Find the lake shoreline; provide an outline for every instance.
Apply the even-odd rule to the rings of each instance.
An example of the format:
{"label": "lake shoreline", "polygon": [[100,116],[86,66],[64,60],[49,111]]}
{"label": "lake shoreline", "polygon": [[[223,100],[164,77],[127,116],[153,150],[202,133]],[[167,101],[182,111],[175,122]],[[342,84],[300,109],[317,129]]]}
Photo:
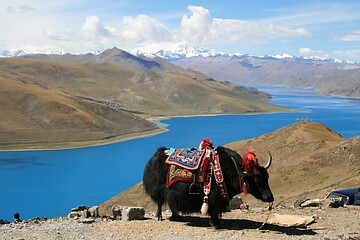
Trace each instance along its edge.
{"label": "lake shoreline", "polygon": [[45,151],[68,150],[82,148],[86,148],[106,145],[119,143],[121,142],[148,137],[149,137],[169,131],[167,128],[168,125],[161,123],[162,120],[167,120],[175,118],[205,117],[228,116],[232,116],[241,115],[239,116],[252,115],[275,114],[280,113],[297,112],[291,109],[289,111],[279,112],[270,112],[244,113],[238,114],[234,113],[226,114],[215,114],[193,115],[185,115],[163,116],[156,116],[145,118],[147,120],[156,124],[159,128],[155,130],[150,130],[149,132],[137,133],[122,135],[117,136],[110,139],[104,140],[97,140],[78,142],[70,142],[58,144],[61,146],[47,147],[43,148],[39,147],[35,144],[27,144],[28,148],[0,149],[0,152],[29,151]]}

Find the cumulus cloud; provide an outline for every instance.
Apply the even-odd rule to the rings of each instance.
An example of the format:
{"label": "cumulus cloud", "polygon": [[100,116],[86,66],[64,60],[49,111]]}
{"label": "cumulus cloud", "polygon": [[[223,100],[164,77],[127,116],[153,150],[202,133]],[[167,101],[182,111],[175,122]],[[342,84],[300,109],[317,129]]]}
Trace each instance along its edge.
{"label": "cumulus cloud", "polygon": [[[86,45],[90,47],[97,48],[116,46],[120,43],[124,45],[145,44],[160,43],[165,41],[169,41],[172,39],[172,35],[165,25],[146,15],[139,15],[135,18],[126,15],[117,27],[110,26],[106,26],[103,24],[98,16],[90,16],[85,19],[85,22],[81,28],[81,35],[84,40],[86,40]],[[58,32],[48,32],[48,36],[54,39],[66,39],[67,32],[63,31],[62,33]]]}
{"label": "cumulus cloud", "polygon": [[131,41],[137,43],[152,43],[164,41],[168,41],[172,39],[172,35],[167,27],[161,23],[150,17],[145,15],[139,15],[135,18],[129,16],[123,17],[122,24],[122,30],[120,36],[126,41]]}
{"label": "cumulus cloud", "polygon": [[297,28],[293,29],[288,27],[265,23],[247,21],[236,19],[229,19],[213,18],[207,9],[199,6],[189,6],[188,9],[192,12],[192,16],[183,16],[182,18],[180,31],[183,37],[190,39],[194,42],[202,42],[206,41],[217,42],[226,42],[245,41],[250,40],[260,42],[266,39],[277,37],[306,37],[311,36],[310,32],[303,28]]}
{"label": "cumulus cloud", "polygon": [[154,46],[175,43],[180,43],[200,45],[223,43],[243,42],[264,43],[276,39],[280,41],[294,37],[306,37],[311,36],[310,32],[303,28],[292,28],[274,24],[236,19],[214,18],[206,8],[191,5],[187,8],[191,11],[191,15],[184,15],[179,26],[169,29],[166,25],[147,15],[129,16],[124,16],[118,23],[104,24],[98,16],[89,16],[84,20],[84,24],[79,29],[61,29],[43,30],[43,32],[48,39],[59,41],[69,41],[73,38],[79,41],[84,41],[82,45],[97,49],[102,49],[106,47],[119,46],[120,43],[123,48],[129,47],[133,48],[148,45]]}
{"label": "cumulus cloud", "polygon": [[81,28],[81,32],[83,36],[87,39],[90,39],[102,37],[108,37],[110,36],[110,32],[108,28],[104,27],[104,25],[100,23],[100,21],[99,17],[95,16],[90,16],[86,18],[85,23]]}
{"label": "cumulus cloud", "polygon": [[213,26],[213,19],[207,9],[197,6],[189,6],[188,9],[192,12],[192,16],[183,16],[181,22],[181,33],[184,37],[188,37],[193,39],[195,41],[199,41],[201,42],[212,37],[212,36],[216,33],[212,31],[215,30]]}

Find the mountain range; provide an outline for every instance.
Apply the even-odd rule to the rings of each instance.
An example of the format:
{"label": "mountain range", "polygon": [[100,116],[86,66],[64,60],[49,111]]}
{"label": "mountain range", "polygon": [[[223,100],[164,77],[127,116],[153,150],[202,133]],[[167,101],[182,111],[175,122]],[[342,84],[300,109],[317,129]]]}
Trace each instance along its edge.
{"label": "mountain range", "polygon": [[[213,50],[208,50],[203,48],[185,45],[180,45],[175,48],[169,49],[163,49],[155,51],[140,49],[135,49],[130,53],[123,51],[122,60],[113,61],[119,64],[123,64],[138,71],[157,71],[165,70],[182,71],[178,66],[200,72],[216,80],[227,81],[237,84],[251,84],[280,85],[292,87],[309,88],[313,88],[323,94],[336,95],[346,97],[360,97],[360,63],[353,62],[335,59],[328,59],[316,56],[302,57],[304,56],[294,56],[287,54],[281,54],[265,56],[255,56],[237,53],[229,54]],[[43,51],[51,54],[26,54],[23,50],[1,52],[0,56],[14,56],[49,59],[60,61],[99,62],[105,62],[109,59],[114,59],[114,51],[108,49],[103,52],[97,52],[77,55],[71,54],[63,54],[59,51],[51,50]],[[138,61],[142,61],[141,65]]]}
{"label": "mountain range", "polygon": [[270,104],[263,99],[270,99],[270,95],[252,88],[242,87],[227,81],[220,81],[196,71],[186,69],[160,58],[151,58],[136,56],[117,48],[113,48],[98,54],[90,54],[78,55],[70,54],[56,55],[40,54],[26,55],[22,57],[0,59],[0,79],[2,87],[0,97],[0,113],[1,117],[0,126],[0,136],[1,148],[62,147],[67,144],[71,147],[81,145],[96,144],[100,141],[110,141],[120,137],[126,137],[130,134],[147,134],[159,130],[154,124],[143,119],[149,117],[188,115],[253,113],[287,111],[288,109]]}
{"label": "mountain range", "polygon": [[182,59],[198,57],[206,58],[211,57],[252,57],[266,60],[279,59],[287,59],[310,60],[314,60],[330,62],[349,64],[356,64],[356,62],[343,60],[326,58],[317,56],[295,56],[287,54],[286,53],[273,55],[257,56],[247,54],[235,53],[231,54],[218,51],[214,50],[210,50],[200,47],[185,45],[181,45],[171,49],[163,49],[155,51],[150,50],[138,49],[134,49],[131,53],[135,55],[141,55],[153,58],[156,57],[160,57],[170,61],[180,60]]}
{"label": "mountain range", "polygon": [[309,57],[297,56],[293,56],[286,54],[281,54],[270,56],[254,56],[236,53],[230,54],[199,48],[182,47],[174,50],[162,50],[154,52],[144,52],[139,50],[134,53],[151,57],[161,57],[175,64],[201,72],[215,79],[229,81],[238,84],[251,84],[280,85],[292,87],[307,88],[313,88],[321,93],[326,94],[359,98],[360,96],[360,64],[355,62],[346,61],[335,59],[328,59],[315,56]]}

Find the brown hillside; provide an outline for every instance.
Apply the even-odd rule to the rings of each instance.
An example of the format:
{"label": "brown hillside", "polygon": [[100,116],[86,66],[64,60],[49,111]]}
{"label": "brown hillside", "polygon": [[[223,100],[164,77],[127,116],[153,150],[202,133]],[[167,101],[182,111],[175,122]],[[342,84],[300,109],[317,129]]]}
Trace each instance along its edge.
{"label": "brown hillside", "polygon": [[219,57],[197,58],[189,58],[172,61],[176,64],[199,71],[211,77],[218,79],[224,79],[236,83],[246,83],[270,85],[279,85],[292,87],[309,88],[317,89],[321,93],[360,98],[360,86],[359,75],[360,71],[359,64],[354,64],[338,63],[330,61],[323,61],[308,59],[288,59],[260,58],[251,56],[233,57],[229,57],[217,56]]}
{"label": "brown hillside", "polygon": [[[269,170],[270,176],[270,185],[275,197],[275,204],[282,204],[291,205],[300,196],[305,195],[311,198],[324,198],[329,191],[340,188],[353,187],[360,187],[360,136],[355,137],[348,140],[343,139],[340,135],[322,124],[311,122],[297,122],[297,123],[284,127],[276,131],[252,139],[235,142],[225,145],[228,147],[237,151],[242,155],[247,149],[254,149],[258,156],[260,164],[264,164],[268,156],[267,150],[271,151],[273,158],[273,164]],[[149,197],[144,194],[141,182],[133,187],[126,191],[117,195],[100,205],[100,211],[104,214],[111,214],[111,206],[115,204],[120,205],[129,205],[144,206],[146,210],[155,210],[156,206],[151,201]],[[247,202],[252,206],[265,204],[249,197]]]}
{"label": "brown hillside", "polygon": [[[151,116],[165,116],[248,113],[288,111],[288,109],[270,104],[263,100],[269,95],[253,89],[239,88],[229,82],[217,81],[197,72],[185,70],[179,67],[173,68],[172,64],[158,60],[162,64],[137,57],[118,49],[112,49],[98,56],[91,55],[64,55],[60,58],[68,58],[66,62],[28,58],[18,58],[0,59],[0,78],[2,85],[0,99],[1,106],[0,111],[0,149],[34,148],[73,147],[86,145],[86,140],[90,144],[101,143],[131,134],[136,135],[146,133],[158,128],[153,124],[129,114],[135,114],[143,118]],[[133,68],[128,68],[124,61],[133,64],[151,67],[146,71],[137,71]],[[157,69],[167,69],[172,71],[150,71],[155,64]],[[83,58],[87,59],[87,63],[82,62]]]}
{"label": "brown hillside", "polygon": [[96,144],[106,140],[127,136],[135,133],[140,134],[149,133],[159,128],[154,124],[126,112],[91,101],[74,97],[64,93],[37,85],[4,79],[0,77],[0,114],[1,118],[0,125],[0,149],[39,148],[60,147],[64,145],[68,147],[84,146],[90,144]]}
{"label": "brown hillside", "polygon": [[26,58],[32,58],[57,61],[60,62],[67,62],[90,63],[113,63],[139,72],[160,71],[186,71],[181,67],[177,65],[171,63],[163,59],[159,58],[149,58],[142,56],[136,56],[118,48],[114,47],[115,48],[105,50],[105,51],[97,55],[89,53],[84,55],[80,54],[80,55],[71,54],[57,55],[35,54],[26,56]]}
{"label": "brown hillside", "polygon": [[191,71],[186,72],[148,72],[144,73],[136,71],[121,65],[107,62],[97,63],[59,62],[35,59],[14,58],[12,59],[0,59],[0,76],[6,79],[35,84],[51,89],[64,92],[74,96],[89,98],[99,101],[104,101],[116,104],[122,109],[134,112],[143,116],[155,116],[213,114],[222,114],[256,112],[263,112],[286,111],[287,109],[270,104],[262,100],[265,95],[250,93],[246,91],[233,90],[236,86],[228,82],[222,82],[211,79],[202,74]]}
{"label": "brown hillside", "polygon": [[311,122],[299,122],[280,129],[274,132],[252,139],[237,142],[227,145],[240,153],[244,153],[248,149],[254,149],[260,158],[266,158],[268,149],[272,153],[274,160],[273,164],[269,170],[270,176],[270,184],[273,190],[274,194],[278,196],[277,201],[287,200],[288,198],[293,199],[303,194],[308,194],[312,196],[321,198],[325,196],[328,190],[335,187],[341,187],[360,186],[360,180],[359,174],[360,168],[360,136],[346,141],[337,133],[322,124]]}

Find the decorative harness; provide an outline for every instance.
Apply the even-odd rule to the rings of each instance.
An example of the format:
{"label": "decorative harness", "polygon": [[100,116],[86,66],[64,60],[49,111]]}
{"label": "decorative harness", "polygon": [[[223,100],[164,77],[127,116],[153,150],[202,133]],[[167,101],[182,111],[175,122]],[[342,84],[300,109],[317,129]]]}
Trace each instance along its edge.
{"label": "decorative harness", "polygon": [[[204,183],[203,190],[204,193],[203,204],[201,211],[203,214],[207,213],[208,208],[209,194],[210,196],[212,178],[213,174],[222,200],[226,202],[230,201],[226,186],[224,180],[218,153],[216,148],[214,148],[210,139],[206,138],[200,143],[198,151],[195,155],[187,156],[184,154],[180,160],[174,159],[179,153],[176,151],[170,155],[166,161],[169,166],[167,181],[167,187],[171,186],[175,181],[195,182],[195,170],[202,172],[198,181]],[[246,173],[258,172],[256,167],[258,164],[257,158],[255,154],[252,150],[248,150],[243,157],[242,168]],[[239,185],[245,196],[248,192],[247,185],[243,180],[243,176],[239,175]],[[174,171],[181,171],[181,175],[188,178],[182,180],[178,177],[171,178]],[[235,167],[239,173],[239,170],[236,161],[232,158]],[[194,165],[203,167],[195,169]],[[189,163],[197,163],[190,167]],[[181,164],[186,161],[186,166]],[[201,154],[201,160],[197,159]],[[196,161],[204,161],[200,163]],[[180,167],[183,170],[179,170]]]}
{"label": "decorative harness", "polygon": [[212,149],[212,154],[210,163],[208,166],[204,187],[204,203],[208,203],[208,198],[210,193],[211,187],[211,183],[212,175],[214,172],[214,175],[217,185],[219,189],[221,198],[225,201],[228,202],[230,201],[227,191],[222,172],[218,154],[216,149]]}

